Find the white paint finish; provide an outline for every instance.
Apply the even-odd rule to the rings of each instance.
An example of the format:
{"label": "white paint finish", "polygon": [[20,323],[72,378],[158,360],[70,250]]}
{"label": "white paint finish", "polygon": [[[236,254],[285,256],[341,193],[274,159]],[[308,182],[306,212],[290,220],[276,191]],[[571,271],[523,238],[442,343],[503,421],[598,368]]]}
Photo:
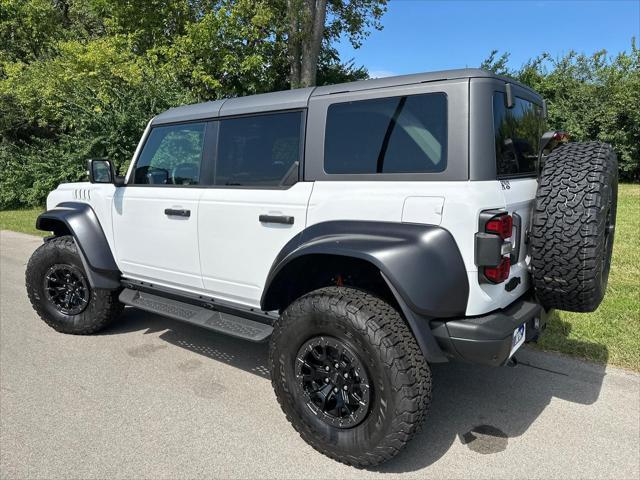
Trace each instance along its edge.
{"label": "white paint finish", "polygon": [[[313,186],[312,182],[300,182],[288,189],[263,189],[213,188],[203,190],[199,211],[201,266],[205,290],[217,297],[253,306],[258,306],[270,267],[283,246],[306,226],[306,210]],[[261,214],[294,216],[294,225],[262,223],[257,219]]]}
{"label": "white paint finish", "polygon": [[115,258],[115,247],[113,239],[112,216],[112,200],[116,187],[112,184],[92,184],[88,182],[79,182],[75,183],[65,183],[60,185],[47,196],[47,210],[51,209],[63,202],[70,202],[87,203],[92,207],[97,217],[104,232],[108,243]]}
{"label": "white paint finish", "polygon": [[[441,222],[418,222],[438,224],[450,232],[458,245],[467,271],[470,289],[466,315],[477,315],[508,306],[525,292],[530,284],[527,270],[523,243],[520,262],[512,267],[511,276],[521,276],[522,283],[511,292],[506,292],[504,286],[506,282],[498,285],[480,284],[474,256],[474,246],[480,212],[489,209],[505,208],[505,197],[511,202],[511,208],[515,208],[522,217],[524,227],[528,224],[528,204],[535,195],[535,179],[511,181],[512,190],[504,195],[500,181],[468,182],[390,182],[386,181],[372,182],[316,182],[309,206],[308,225],[331,220],[361,220],[399,222],[410,218],[419,219],[423,209],[422,198],[443,199]],[[411,200],[408,212],[406,199],[421,197],[418,201]],[[437,203],[433,200],[426,200],[424,204]]]}
{"label": "white paint finish", "polygon": [[[116,257],[116,261],[124,276],[162,281],[175,288],[188,287],[202,288],[200,269],[198,243],[198,202],[203,190],[198,188],[170,187],[144,187],[128,186],[116,189],[113,202],[113,223]],[[190,210],[191,214],[189,218],[164,215],[164,210],[168,208]]]}
{"label": "white paint finish", "polygon": [[455,182],[368,181],[345,181],[327,182],[316,182],[309,205],[308,218],[308,225],[333,220],[352,220],[401,222],[404,203],[407,197],[440,197],[445,199],[442,210],[442,220],[440,225],[452,234],[460,250],[467,270],[477,271],[474,261],[474,235],[477,230],[479,211],[494,208],[504,208],[504,201],[498,181],[476,182],[461,181]]}
{"label": "white paint finish", "polygon": [[405,198],[404,202],[401,221],[405,223],[416,223],[423,224],[440,225],[442,218],[442,213],[444,202],[444,197],[423,197],[414,196]]}
{"label": "white paint finish", "polygon": [[[276,189],[125,187],[84,183],[61,185],[48,196],[48,209],[63,201],[84,201],[92,205],[102,225],[119,267],[125,276],[258,307],[269,269],[281,248],[307,225],[334,220],[359,220],[420,223],[440,225],[451,233],[459,248],[466,268],[470,287],[466,315],[477,315],[508,306],[530,287],[526,247],[522,241],[519,261],[511,268],[511,277],[519,276],[522,282],[514,291],[506,292],[503,285],[480,284],[474,260],[474,240],[480,212],[487,209],[505,208],[522,216],[522,238],[529,223],[531,207],[537,184],[535,179],[510,180],[508,190],[498,181],[476,182],[362,182],[301,182],[288,189]],[[295,225],[261,224],[258,220],[259,214],[288,215],[295,217]],[[180,208],[191,209],[191,218],[170,218],[164,215],[164,208]],[[90,200],[81,200],[73,196],[79,190],[89,190]]]}

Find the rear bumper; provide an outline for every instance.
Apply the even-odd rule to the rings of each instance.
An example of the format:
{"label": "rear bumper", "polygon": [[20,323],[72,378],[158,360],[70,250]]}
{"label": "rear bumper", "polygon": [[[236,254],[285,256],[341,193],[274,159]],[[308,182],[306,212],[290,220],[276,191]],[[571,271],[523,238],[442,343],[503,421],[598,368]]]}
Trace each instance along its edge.
{"label": "rear bumper", "polygon": [[525,342],[535,341],[545,326],[547,317],[550,312],[545,311],[542,306],[529,299],[520,299],[504,309],[481,316],[460,318],[443,321],[432,322],[432,332],[441,348],[447,356],[469,362],[497,366],[505,364],[509,360],[512,344],[512,337],[514,330],[526,323],[526,333]]}

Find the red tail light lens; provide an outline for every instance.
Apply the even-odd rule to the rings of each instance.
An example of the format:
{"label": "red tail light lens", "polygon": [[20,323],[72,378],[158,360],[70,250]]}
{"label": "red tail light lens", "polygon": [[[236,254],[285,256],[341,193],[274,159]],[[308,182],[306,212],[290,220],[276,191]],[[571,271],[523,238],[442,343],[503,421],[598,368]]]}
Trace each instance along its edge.
{"label": "red tail light lens", "polygon": [[484,267],[484,274],[487,279],[494,283],[500,283],[504,281],[509,277],[510,267],[510,257],[503,257],[501,262],[498,266],[494,267]]}
{"label": "red tail light lens", "polygon": [[492,218],[486,223],[485,228],[486,232],[495,234],[499,235],[503,240],[512,236],[513,220],[511,215],[506,214],[502,214]]}

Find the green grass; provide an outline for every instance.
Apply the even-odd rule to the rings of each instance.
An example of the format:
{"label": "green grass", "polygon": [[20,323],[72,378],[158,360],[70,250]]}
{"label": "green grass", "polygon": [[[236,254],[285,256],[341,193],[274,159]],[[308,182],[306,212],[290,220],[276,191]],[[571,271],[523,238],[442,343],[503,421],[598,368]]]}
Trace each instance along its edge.
{"label": "green grass", "polygon": [[587,314],[564,312],[557,312],[552,318],[538,345],[542,349],[556,351],[598,362],[607,363],[635,370],[640,372],[640,185],[619,185],[618,207],[612,264],[607,291],[604,301],[595,312]]}
{"label": "green grass", "polygon": [[8,210],[0,211],[0,230],[10,230],[30,234],[38,235],[43,237],[48,235],[51,233],[40,231],[35,229],[35,222],[37,217],[44,209],[30,209],[28,210]]}
{"label": "green grass", "polygon": [[[640,185],[626,185],[619,186],[619,200],[613,258],[607,293],[603,302],[597,311],[589,314],[580,314],[565,312],[557,312],[552,317],[538,347],[603,363],[607,363],[640,371]],[[0,228],[43,236],[47,234],[34,229],[35,220],[41,209],[0,211]]]}

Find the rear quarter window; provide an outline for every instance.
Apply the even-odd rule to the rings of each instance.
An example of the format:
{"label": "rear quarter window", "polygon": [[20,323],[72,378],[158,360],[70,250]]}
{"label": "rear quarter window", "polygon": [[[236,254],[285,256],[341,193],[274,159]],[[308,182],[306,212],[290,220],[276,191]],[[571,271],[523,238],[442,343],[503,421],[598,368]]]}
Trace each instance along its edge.
{"label": "rear quarter window", "polygon": [[535,176],[537,172],[539,142],[545,128],[542,107],[532,102],[516,96],[513,108],[506,108],[506,95],[502,92],[495,92],[493,98],[494,131],[495,137],[496,165],[498,178],[510,178],[524,176]]}
{"label": "rear quarter window", "polygon": [[445,93],[432,93],[407,96],[399,96],[331,104],[327,112],[324,155],[324,169],[327,174],[424,173],[442,172],[446,169],[447,159],[447,98]]}

